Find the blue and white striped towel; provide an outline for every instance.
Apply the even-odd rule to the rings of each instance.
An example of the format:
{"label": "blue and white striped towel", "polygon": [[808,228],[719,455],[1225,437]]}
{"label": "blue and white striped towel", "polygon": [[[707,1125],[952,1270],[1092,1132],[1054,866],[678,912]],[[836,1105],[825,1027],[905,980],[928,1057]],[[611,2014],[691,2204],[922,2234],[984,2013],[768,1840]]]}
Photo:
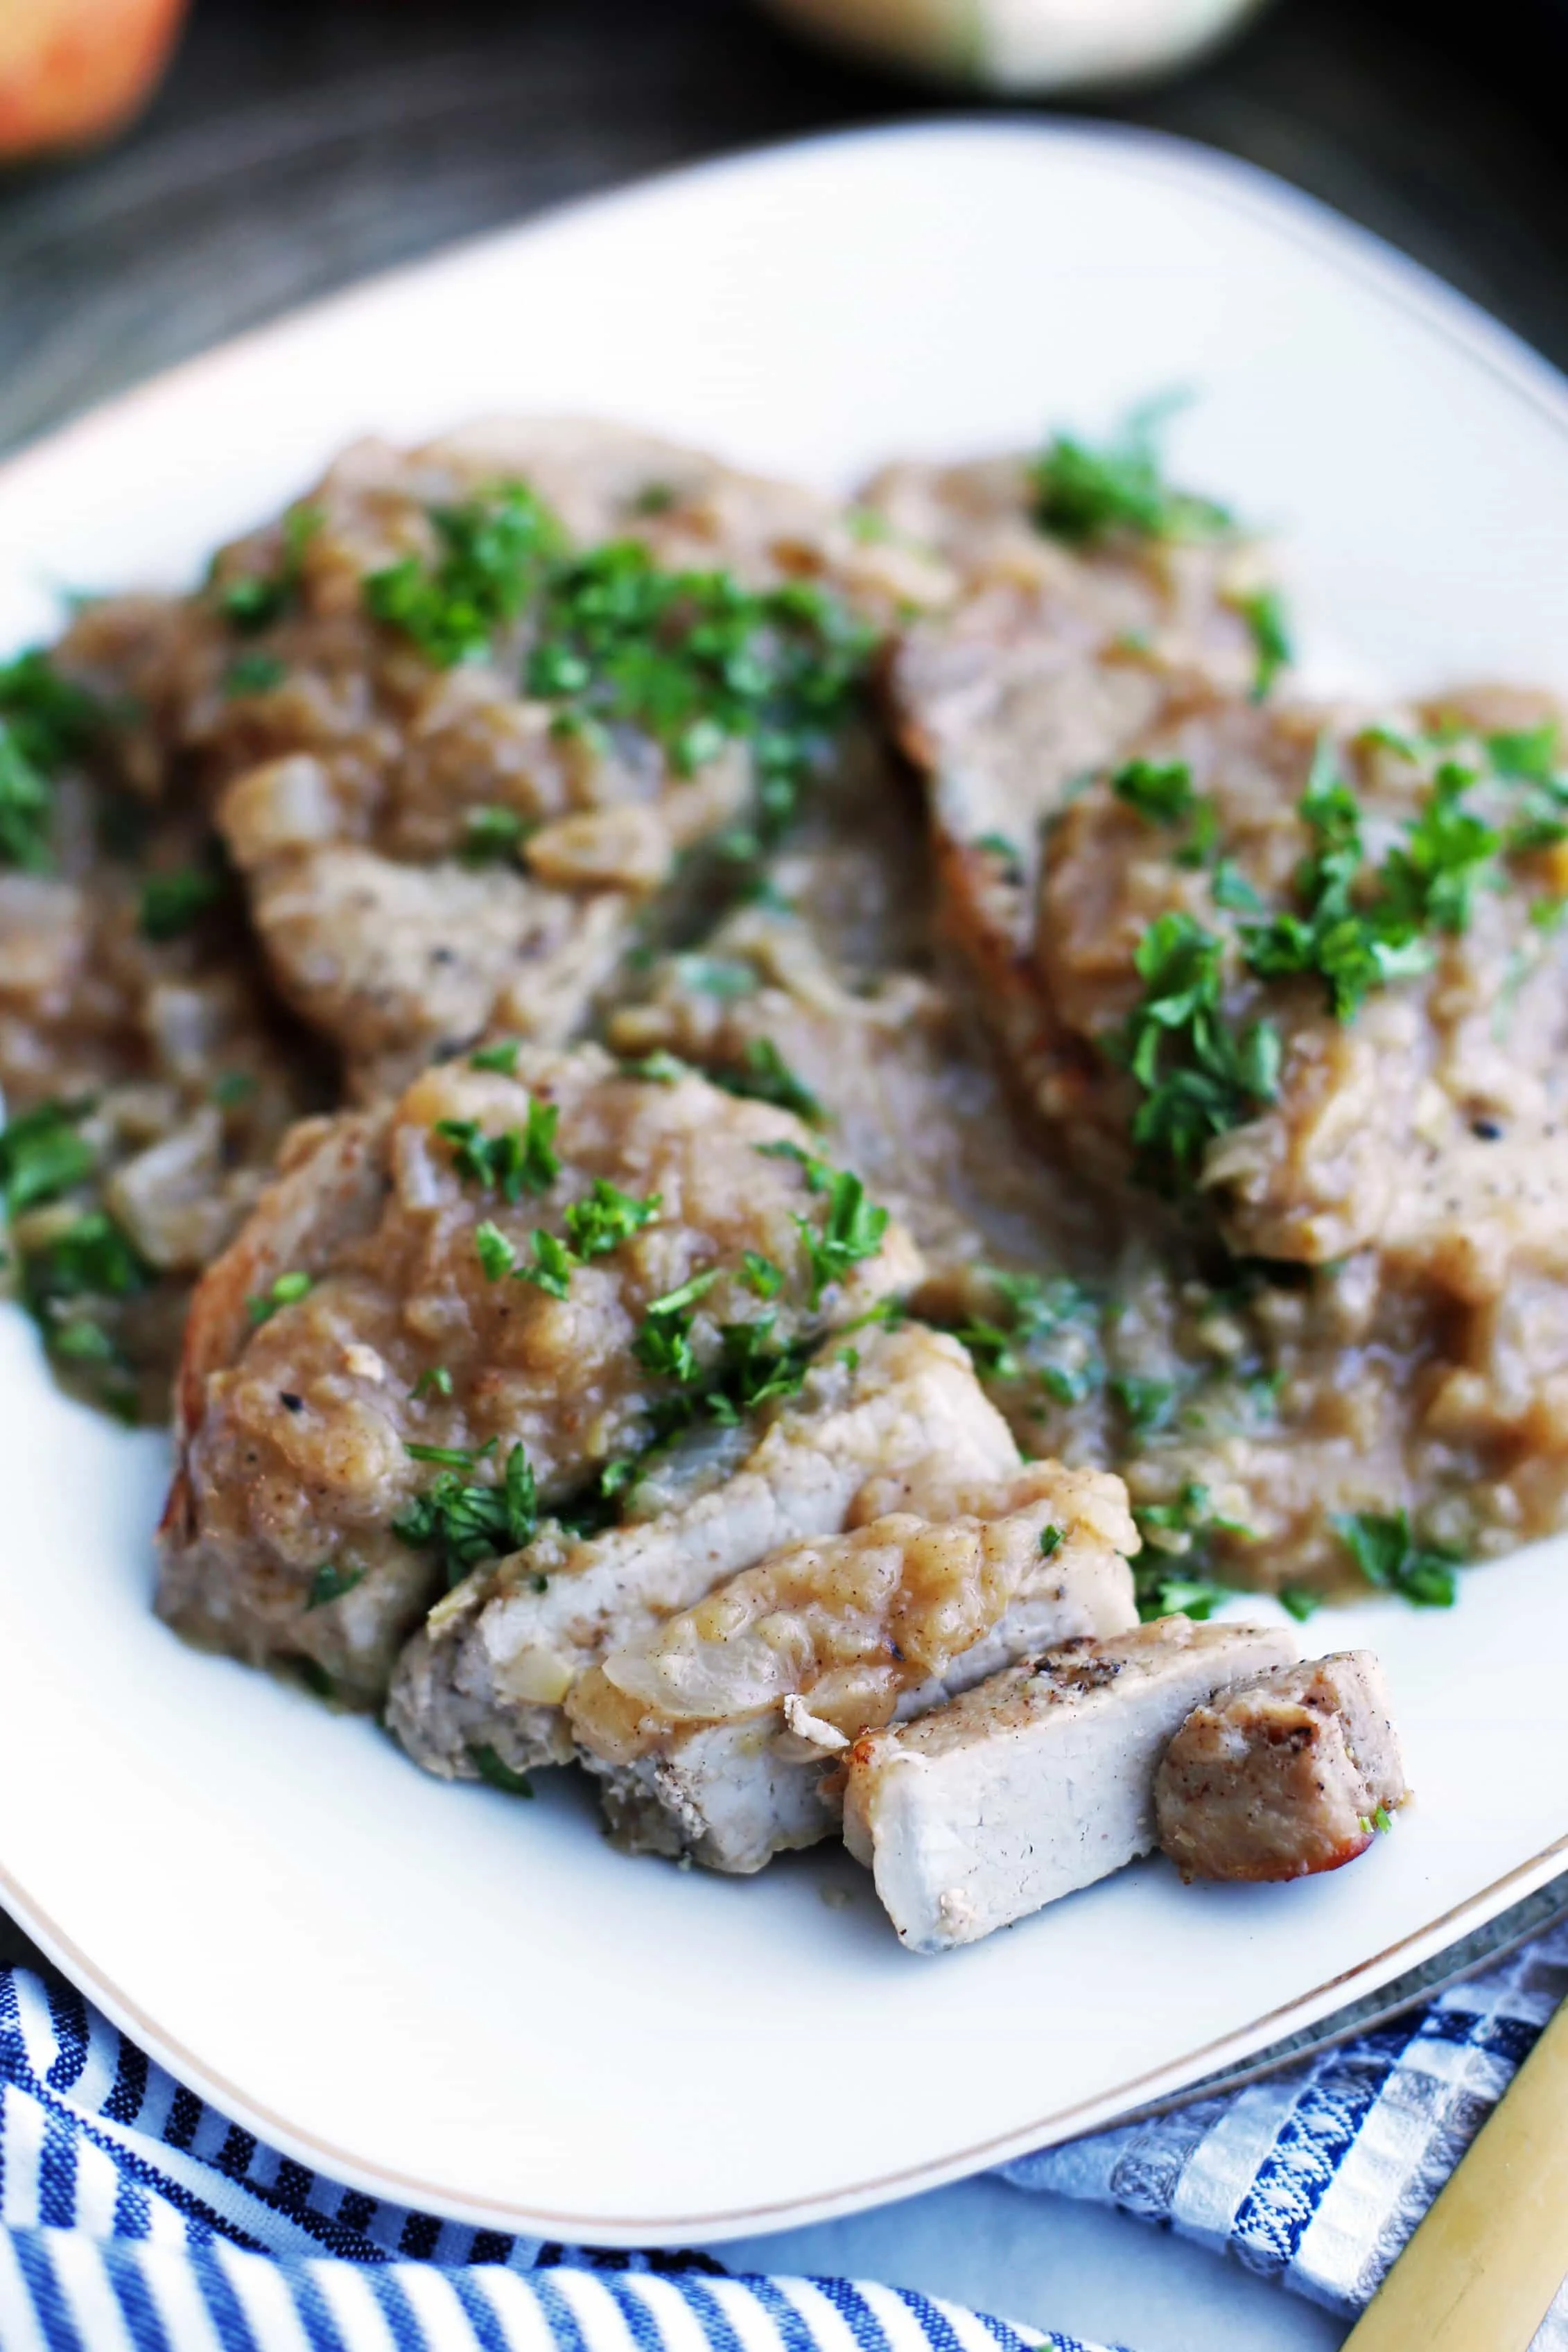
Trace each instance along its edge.
{"label": "blue and white striped towel", "polygon": [[[867,2283],[728,2275],[710,2256],[681,2252],[626,2255],[578,2250],[438,2221],[345,2189],[271,2150],[182,2088],[62,1984],[20,1969],[0,1971],[0,2346],[4,2352],[1103,2352],[910,2292]],[[1108,2203],[1214,2246],[1347,2315],[1360,2310],[1568,1988],[1568,1929],[1559,1929],[1488,1974],[1328,2056],[1241,2092],[1018,2161],[1005,2171],[1012,2182]],[[1531,2352],[1568,2352],[1568,2290],[1543,2323]]]}

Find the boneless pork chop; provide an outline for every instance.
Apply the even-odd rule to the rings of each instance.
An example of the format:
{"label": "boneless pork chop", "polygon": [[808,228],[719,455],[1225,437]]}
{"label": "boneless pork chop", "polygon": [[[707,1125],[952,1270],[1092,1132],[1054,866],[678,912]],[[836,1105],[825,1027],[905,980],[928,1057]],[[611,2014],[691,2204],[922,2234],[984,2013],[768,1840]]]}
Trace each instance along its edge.
{"label": "boneless pork chop", "polygon": [[1137,1622],[1128,1553],[1138,1540],[1117,1478],[1040,1463],[980,1484],[941,1462],[891,1495],[884,1478],[856,1499],[845,1534],[786,1547],[718,1586],[702,1602],[607,1652],[568,1697],[567,1714],[588,1766],[603,1779],[613,1832],[634,1849],[680,1853],[723,1871],[754,1872],[776,1853],[827,1835],[839,1822],[841,1777],[825,1778],[858,1735],[901,1716],[918,1715],[1040,1643],[1125,1631]]}
{"label": "boneless pork chop", "polygon": [[915,1247],[850,1178],[809,1159],[807,1132],[784,1111],[726,1096],[694,1076],[666,1084],[626,1078],[603,1052],[505,1048],[428,1071],[395,1103],[302,1132],[276,1187],[197,1291],[180,1391],[180,1465],[165,1517],[160,1608],[184,1633],[251,1659],[301,1658],[348,1702],[378,1702],[398,1646],[447,1582],[528,1541],[541,1510],[595,1489],[703,1398],[739,1420],[823,1333],[919,1277]]}
{"label": "boneless pork chop", "polygon": [[647,1641],[661,1624],[731,1576],[803,1538],[837,1535],[866,1495],[899,1501],[934,1463],[951,1478],[997,1479],[1016,1469],[1017,1452],[1004,1423],[984,1396],[963,1351],[952,1340],[915,1325],[828,1342],[799,1374],[797,1387],[763,1405],[749,1444],[702,1492],[661,1491],[658,1465],[633,1489],[623,1525],[584,1537],[547,1526],[527,1549],[472,1575],[436,1607],[401,1660],[388,1710],[389,1724],[416,1760],[446,1777],[474,1777],[476,1754],[488,1749],[513,1771],[573,1759],[578,1749],[564,1703],[604,1655]]}
{"label": "boneless pork chop", "polygon": [[351,450],[279,522],[222,551],[202,591],[160,607],[143,599],[89,614],[66,649],[83,674],[122,675],[145,709],[148,756],[183,761],[201,774],[280,992],[343,1055],[361,1095],[405,1079],[432,1054],[470,1042],[491,1021],[553,1043],[573,1034],[632,941],[632,928],[693,845],[722,831],[774,834],[854,728],[869,650],[893,606],[945,592],[942,567],[854,540],[830,501],[605,425],[549,421],[480,426],[410,453],[367,442]]}
{"label": "boneless pork chop", "polygon": [[1246,1679],[1194,1709],[1167,1747],[1155,1780],[1155,1803],[1161,1846],[1186,1876],[1253,1881],[1285,1880],[1339,1867],[1364,1852],[1408,1792],[1382,1667],[1373,1654],[1357,1650]]}
{"label": "boneless pork chop", "polygon": [[850,1753],[845,1818],[846,1843],[874,1873],[878,1893],[902,1941],[916,1951],[933,1952],[972,1942],[1151,1853],[1158,1839],[1152,1790],[1161,1752],[1194,1705],[1242,1678],[1293,1659],[1297,1642],[1289,1628],[1199,1624],[1177,1614],[1106,1640],[1070,1643],[1003,1672],[910,1725],[866,1735]]}

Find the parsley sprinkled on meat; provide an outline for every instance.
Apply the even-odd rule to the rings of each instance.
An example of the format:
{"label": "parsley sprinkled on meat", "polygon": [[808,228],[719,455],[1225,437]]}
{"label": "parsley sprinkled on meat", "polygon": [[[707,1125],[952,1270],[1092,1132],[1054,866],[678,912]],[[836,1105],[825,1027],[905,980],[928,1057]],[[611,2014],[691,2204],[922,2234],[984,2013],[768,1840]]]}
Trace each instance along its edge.
{"label": "parsley sprinkled on meat", "polygon": [[[485,1559],[529,1544],[539,1522],[535,1476],[523,1446],[515,1444],[508,1454],[500,1483],[487,1485],[466,1481],[458,1473],[473,1457],[463,1456],[457,1466],[447,1468],[392,1523],[392,1534],[410,1548],[427,1548],[437,1553],[449,1586],[455,1585]],[[425,1449],[423,1458],[439,1458],[438,1449]]]}
{"label": "parsley sprinkled on meat", "polygon": [[1456,1600],[1458,1555],[1447,1547],[1422,1542],[1413,1532],[1407,1510],[1388,1514],[1363,1512],[1335,1516],[1333,1524],[1347,1551],[1366,1580],[1375,1588],[1392,1591],[1420,1607],[1450,1607]]}
{"label": "parsley sprinkled on meat", "polygon": [[1158,429],[1173,404],[1167,398],[1133,413],[1117,437],[1099,448],[1071,436],[1058,434],[1033,467],[1034,517],[1040,530],[1072,545],[1085,546],[1123,536],[1160,540],[1210,538],[1230,530],[1233,520],[1226,509],[1212,501],[1173,489],[1163,478],[1158,447]]}
{"label": "parsley sprinkled on meat", "polygon": [[404,632],[430,660],[444,667],[484,656],[497,629],[518,619],[541,583],[546,565],[565,545],[560,525],[526,485],[510,481],[462,504],[434,509],[429,518],[439,552],[428,562],[412,554],[367,576],[362,586],[366,608],[375,618]]}
{"label": "parsley sprinkled on meat", "polygon": [[1279,1084],[1281,1047],[1278,1028],[1266,1019],[1236,1029],[1226,1019],[1222,1006],[1223,940],[1184,913],[1173,911],[1159,917],[1140,940],[1133,961],[1145,992],[1114,1048],[1142,1090],[1131,1133],[1146,1179],[1163,1190],[1191,1183],[1209,1143],[1275,1097]]}

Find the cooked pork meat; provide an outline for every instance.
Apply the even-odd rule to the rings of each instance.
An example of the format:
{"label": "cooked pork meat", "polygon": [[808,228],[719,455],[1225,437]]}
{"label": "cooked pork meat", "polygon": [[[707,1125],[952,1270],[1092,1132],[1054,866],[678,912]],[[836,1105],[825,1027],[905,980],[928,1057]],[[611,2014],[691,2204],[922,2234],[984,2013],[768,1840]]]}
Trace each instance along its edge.
{"label": "cooked pork meat", "polygon": [[1407,1793],[1382,1667],[1373,1654],[1358,1650],[1276,1670],[1244,1681],[1195,1707],[1176,1732],[1160,1763],[1154,1790],[1160,1844],[1185,1876],[1248,1881],[1285,1880],[1336,1868],[1362,1853]]}
{"label": "cooked pork meat", "polygon": [[[930,1707],[1043,1643],[1121,1632],[1137,1622],[1127,1552],[1137,1541],[1118,1479],[1038,1463],[987,1485],[954,1478],[948,1464],[898,1498],[876,1490],[857,1499],[849,1532],[774,1552],[636,1642],[613,1647],[571,1694],[566,1711],[587,1763],[604,1778],[612,1831],[635,1850],[686,1853],[717,1870],[753,1872],[778,1852],[827,1835],[839,1819],[839,1792],[823,1778],[860,1732]],[[862,1517],[890,1498],[908,1507]]]}
{"label": "cooked pork meat", "polygon": [[571,1759],[577,1750],[562,1704],[605,1652],[638,1643],[725,1579],[804,1538],[837,1536],[867,1494],[883,1509],[893,1507],[932,1461],[952,1479],[994,1481],[1016,1469],[1016,1451],[1005,1423],[983,1395],[963,1352],[952,1339],[912,1327],[860,1332],[850,1348],[834,1341],[805,1372],[797,1392],[763,1406],[762,1429],[749,1452],[703,1492],[661,1496],[649,1479],[634,1487],[624,1525],[583,1538],[548,1525],[528,1549],[470,1578],[438,1604],[403,1655],[389,1704],[388,1723],[418,1762],[447,1777],[475,1777],[475,1752],[489,1750],[512,1770]]}
{"label": "cooked pork meat", "polygon": [[0,1093],[7,1125],[0,1147],[10,1279],[37,1318],[54,1369],[71,1387],[129,1419],[163,1420],[191,1279],[253,1206],[278,1142],[292,1119],[329,1100],[328,1074],[267,1000],[254,950],[237,918],[236,896],[209,863],[201,815],[178,791],[141,795],[120,780],[109,747],[110,714],[37,652],[0,667],[0,755],[6,765],[0,820]]}
{"label": "cooked pork meat", "polygon": [[918,1253],[847,1175],[829,1180],[806,1160],[807,1131],[782,1110],[721,1094],[695,1077],[667,1085],[626,1078],[597,1048],[565,1055],[535,1047],[431,1069],[394,1105],[319,1127],[196,1295],[181,1391],[181,1463],[165,1525],[160,1608],[183,1632],[250,1659],[302,1658],[353,1704],[380,1699],[397,1648],[447,1579],[527,1542],[539,1508],[580,1496],[706,1401],[737,1419],[826,1332],[919,1278]]}
{"label": "cooked pork meat", "polygon": [[489,1023],[554,1043],[574,1033],[633,940],[634,924],[695,843],[730,829],[776,833],[853,721],[872,636],[897,607],[946,592],[940,565],[857,541],[829,501],[607,425],[551,421],[480,426],[409,454],[368,443],[350,450],[280,521],[221,551],[203,591],[161,608],[144,598],[89,613],[67,646],[79,673],[132,685],[151,716],[126,756],[185,763],[202,778],[280,992],[342,1054],[362,1095],[406,1080],[431,1055],[472,1042]]}
{"label": "cooked pork meat", "polygon": [[850,1751],[845,1816],[846,1843],[874,1873],[878,1893],[902,1941],[916,1951],[935,1952],[976,1940],[1153,1850],[1157,1838],[1152,1786],[1162,1752],[1194,1705],[1238,1680],[1291,1660],[1298,1645],[1289,1629],[1199,1624],[1177,1615],[1107,1640],[1072,1643],[1008,1669],[910,1725],[865,1735]]}

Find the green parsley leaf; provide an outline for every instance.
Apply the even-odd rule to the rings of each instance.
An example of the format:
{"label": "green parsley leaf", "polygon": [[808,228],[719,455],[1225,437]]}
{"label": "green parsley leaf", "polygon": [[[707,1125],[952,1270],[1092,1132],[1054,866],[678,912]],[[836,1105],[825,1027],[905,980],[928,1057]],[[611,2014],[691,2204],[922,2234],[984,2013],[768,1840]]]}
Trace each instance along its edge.
{"label": "green parsley leaf", "polygon": [[1321,1596],[1303,1588],[1287,1586],[1280,1589],[1277,1596],[1289,1615],[1298,1622],[1306,1622],[1321,1605]]}
{"label": "green parsley leaf", "polygon": [[714,1070],[713,1081],[733,1095],[766,1102],[788,1110],[811,1124],[820,1124],[825,1117],[822,1104],[792,1070],[775,1044],[766,1037],[755,1037],[747,1042],[741,1070]]}
{"label": "green parsley leaf", "polygon": [[476,1458],[458,1449],[419,1449],[409,1444],[405,1449],[413,1458],[450,1463],[390,1526],[393,1535],[412,1548],[430,1548],[437,1552],[449,1585],[455,1585],[485,1559],[525,1548],[537,1530],[538,1503],[534,1475],[523,1446],[512,1445],[499,1486],[465,1482],[458,1474]]}
{"label": "green parsley leaf", "polygon": [[1257,702],[1266,698],[1280,670],[1294,658],[1294,648],[1284,601],[1277,589],[1267,587],[1234,599],[1235,608],[1248,625],[1257,656],[1250,698]]}
{"label": "green parsley leaf", "polygon": [[1005,835],[998,832],[990,832],[975,838],[973,847],[997,859],[1004,866],[1006,879],[1016,884],[1023,881],[1025,874],[1025,861],[1017,845]]}
{"label": "green parsley leaf", "polygon": [[217,876],[191,866],[148,876],[142,886],[138,925],[144,937],[156,943],[165,943],[188,932],[222,898],[225,885]]}
{"label": "green parsley leaf", "polygon": [[480,1780],[508,1795],[531,1800],[535,1794],[530,1776],[507,1765],[493,1746],[488,1743],[469,1744],[467,1752]]}
{"label": "green parsley leaf", "polygon": [[1334,1516],[1333,1526],[1366,1580],[1376,1588],[1394,1591],[1418,1607],[1450,1607],[1456,1602],[1458,1555],[1444,1547],[1421,1544],[1412,1532],[1406,1510],[1388,1514],[1363,1512]]}
{"label": "green parsley leaf", "polygon": [[525,1189],[538,1194],[548,1191],[560,1174],[560,1162],[553,1140],[559,1118],[559,1108],[533,1098],[530,1101],[525,1127],[509,1129],[495,1136],[486,1135],[476,1121],[447,1118],[435,1122],[433,1132],[453,1147],[453,1164],[461,1177],[499,1191],[509,1204],[515,1204]]}
{"label": "green parsley leaf", "polygon": [[673,1083],[690,1073],[693,1066],[664,1049],[657,1049],[647,1056],[624,1062],[621,1066],[625,1076],[640,1081],[665,1084]]}
{"label": "green parsley leaf", "polygon": [[1174,824],[1192,814],[1195,803],[1190,764],[1180,761],[1158,762],[1137,758],[1112,774],[1110,784],[1114,795],[1148,821],[1165,824]]}
{"label": "green parsley leaf", "polygon": [[1218,504],[1172,489],[1163,478],[1157,444],[1158,428],[1174,404],[1167,398],[1134,412],[1115,439],[1099,448],[1069,436],[1057,435],[1032,469],[1035,521],[1042,530],[1072,545],[1087,546],[1121,536],[1176,541],[1219,537],[1234,528],[1231,515]]}
{"label": "green parsley leaf", "polygon": [[276,656],[257,650],[238,656],[229,664],[223,679],[223,693],[232,698],[268,692],[281,684],[287,675],[287,665]]}
{"label": "green parsley leaf", "polygon": [[517,853],[528,829],[523,818],[514,810],[497,804],[470,807],[464,814],[460,855],[470,864],[479,864],[510,858]]}
{"label": "green parsley leaf", "polygon": [[783,1270],[768,1257],[747,1248],[742,1254],[742,1279],[746,1287],[763,1300],[775,1297],[783,1287],[784,1277]]}
{"label": "green parsley leaf", "polygon": [[259,1081],[253,1073],[241,1070],[219,1073],[209,1088],[210,1099],[222,1109],[234,1109],[253,1097],[258,1091]]}
{"label": "green parsley leaf", "polygon": [[430,519],[439,550],[432,564],[413,554],[366,576],[361,585],[365,608],[374,618],[407,635],[431,662],[444,668],[485,656],[498,629],[519,620],[542,585],[548,567],[563,551],[565,538],[558,522],[530,488],[519,482],[507,482],[461,505],[432,509]]}
{"label": "green parsley leaf", "polygon": [[534,1254],[531,1265],[517,1268],[518,1276],[552,1297],[564,1300],[569,1296],[572,1271],[575,1262],[572,1254],[559,1238],[542,1229],[535,1229],[531,1236]]}
{"label": "green parsley leaf", "polygon": [[147,1288],[154,1276],[127,1235],[105,1211],[89,1211],[79,1217],[62,1233],[54,1235],[42,1249],[28,1252],[24,1270],[26,1302],[39,1320],[47,1320],[57,1301],[81,1297],[126,1297]]}
{"label": "green parsley leaf", "polygon": [[428,1367],[420,1373],[409,1391],[410,1399],[420,1400],[433,1393],[449,1399],[453,1393],[454,1385],[451,1372],[444,1366]]}
{"label": "green parsley leaf", "polygon": [[1178,1391],[1175,1381],[1125,1374],[1113,1377],[1109,1383],[1110,1392],[1125,1412],[1133,1436],[1142,1437],[1167,1427],[1173,1418]]}
{"label": "green parsley leaf", "polygon": [[1210,1140],[1239,1123],[1277,1095],[1281,1055],[1279,1033],[1263,1020],[1237,1032],[1226,1023],[1221,1007],[1223,941],[1183,912],[1172,909],[1149,925],[1135,950],[1135,967],[1145,986],[1145,996],[1109,1050],[1129,1068],[1143,1096],[1133,1115],[1131,1135],[1144,1178],[1163,1190],[1179,1189],[1194,1180]]}
{"label": "green parsley leaf", "polygon": [[676,974],[681,985],[694,993],[705,994],[731,1001],[755,992],[760,984],[755,966],[739,960],[688,952],[674,959]]}
{"label": "green parsley leaf", "polygon": [[363,1565],[352,1562],[342,1568],[333,1560],[322,1560],[314,1571],[305,1604],[306,1611],[310,1612],[334,1602],[354,1589],[363,1580],[366,1571]]}
{"label": "green parsley leaf", "polygon": [[89,1107],[84,1103],[51,1099],[10,1120],[0,1133],[0,1183],[7,1215],[14,1218],[28,1208],[57,1198],[92,1174],[97,1155],[78,1131],[77,1123]]}
{"label": "green parsley leaf", "polygon": [[700,1370],[691,1344],[692,1308],[719,1278],[721,1269],[713,1268],[695,1275],[675,1289],[649,1302],[632,1349],[638,1362],[656,1376],[671,1378],[685,1386],[694,1381]]}
{"label": "green parsley leaf", "polygon": [[1054,1524],[1049,1524],[1042,1528],[1039,1538],[1039,1549],[1043,1557],[1052,1557],[1065,1540],[1063,1529]]}
{"label": "green parsley leaf", "polygon": [[486,1279],[499,1281],[515,1270],[516,1255],[512,1244],[492,1220],[485,1219],[476,1227],[474,1237],[475,1253]]}
{"label": "green parsley leaf", "polygon": [[794,1219],[802,1239],[810,1279],[810,1305],[816,1308],[826,1286],[844,1278],[854,1265],[877,1255],[889,1223],[889,1211],[870,1202],[860,1179],[849,1171],[834,1173],[828,1189],[826,1215],[820,1232],[805,1216]]}
{"label": "green parsley leaf", "polygon": [[605,1179],[596,1179],[588,1196],[568,1207],[563,1214],[573,1255],[583,1262],[609,1253],[657,1219],[662,1204],[659,1194],[639,1199],[624,1192]]}
{"label": "green parsley leaf", "polygon": [[103,722],[103,714],[93,696],[58,676],[43,649],[32,648],[0,666],[0,862],[29,871],[46,871],[50,863],[49,835],[53,806],[50,778],[88,749]]}
{"label": "green parsley leaf", "polygon": [[247,1299],[247,1312],[253,1327],[260,1327],[282,1307],[302,1300],[312,1288],[312,1278],[307,1272],[293,1270],[279,1274],[266,1292]]}
{"label": "green parsley leaf", "polygon": [[517,1041],[510,1040],[475,1049],[468,1056],[469,1066],[474,1070],[497,1073],[510,1076],[514,1074],[521,1046]]}
{"label": "green parsley leaf", "polygon": [[219,581],[213,593],[220,614],[237,633],[255,634],[271,625],[295,606],[302,583],[305,553],[310,541],[323,529],[326,518],[320,508],[302,502],[287,510],[281,525],[282,551],[278,570],[274,574],[239,573]]}

